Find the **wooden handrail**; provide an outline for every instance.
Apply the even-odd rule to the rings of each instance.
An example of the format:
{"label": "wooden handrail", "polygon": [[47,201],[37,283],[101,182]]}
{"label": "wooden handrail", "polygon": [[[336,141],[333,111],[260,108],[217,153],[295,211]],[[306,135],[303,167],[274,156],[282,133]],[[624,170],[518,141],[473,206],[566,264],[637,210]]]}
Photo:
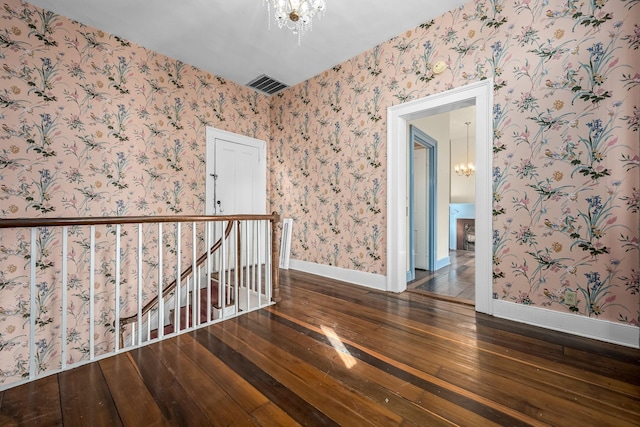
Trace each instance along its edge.
{"label": "wooden handrail", "polygon": [[[232,230],[234,221],[229,221],[224,233],[224,237],[219,238],[212,246],[209,251],[202,254],[196,261],[196,266],[202,265],[206,260],[208,255],[213,253],[222,246],[223,239],[227,239]],[[141,313],[143,316],[149,312],[158,302],[158,295],[157,295],[143,307]],[[138,312],[136,314],[126,317],[120,319],[120,328],[122,333],[122,327],[137,320]],[[177,279],[175,279],[165,287],[162,292],[162,298],[166,297],[177,285]],[[180,275],[181,279],[189,275],[193,270],[193,265],[189,265]]]}
{"label": "wooden handrail", "polygon": [[122,216],[100,217],[78,217],[44,218],[28,218],[0,219],[0,229],[5,228],[47,227],[54,226],[103,225],[124,224],[186,222],[230,221],[255,220],[278,220],[278,214],[259,214],[255,215],[251,214],[235,215],[193,215],[171,216]]}

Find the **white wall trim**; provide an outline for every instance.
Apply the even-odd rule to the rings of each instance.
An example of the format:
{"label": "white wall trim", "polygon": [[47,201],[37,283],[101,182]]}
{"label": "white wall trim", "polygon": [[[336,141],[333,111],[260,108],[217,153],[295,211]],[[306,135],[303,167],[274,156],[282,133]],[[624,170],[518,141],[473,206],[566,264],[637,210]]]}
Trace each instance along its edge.
{"label": "white wall trim", "polygon": [[500,300],[493,300],[494,316],[576,335],[634,348],[640,348],[640,328],[625,324],[591,318],[576,314],[557,311]]}
{"label": "white wall trim", "polygon": [[260,153],[260,171],[261,182],[253,185],[259,185],[265,190],[258,192],[258,198],[255,206],[259,210],[251,213],[266,213],[267,204],[266,200],[267,192],[267,166],[266,141],[247,136],[242,134],[238,134],[209,126],[206,126],[206,145],[205,153],[206,157],[205,172],[205,214],[210,215],[214,214],[212,195],[214,182],[212,177],[214,173],[215,157],[215,140],[218,139],[249,146],[257,148]]}
{"label": "white wall trim", "polygon": [[382,275],[370,273],[310,262],[291,259],[289,266],[290,269],[296,270],[329,278],[384,291],[386,290],[386,277]]}
{"label": "white wall trim", "polygon": [[407,135],[407,122],[429,114],[435,114],[471,105],[476,106],[476,212],[476,271],[475,275],[476,287],[475,311],[492,314],[492,183],[493,116],[493,79],[490,78],[402,104],[389,107],[387,111],[387,274],[386,291],[401,292],[406,291],[407,249],[407,219],[406,215],[408,190],[406,181]]}

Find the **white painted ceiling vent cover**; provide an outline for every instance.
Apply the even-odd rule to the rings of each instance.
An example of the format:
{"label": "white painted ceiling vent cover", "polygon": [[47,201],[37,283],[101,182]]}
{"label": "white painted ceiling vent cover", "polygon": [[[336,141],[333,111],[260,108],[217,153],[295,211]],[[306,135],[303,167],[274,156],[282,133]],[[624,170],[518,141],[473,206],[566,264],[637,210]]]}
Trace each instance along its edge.
{"label": "white painted ceiling vent cover", "polygon": [[270,77],[263,74],[253,80],[247,84],[247,86],[260,91],[269,95],[275,94],[289,87],[286,85]]}

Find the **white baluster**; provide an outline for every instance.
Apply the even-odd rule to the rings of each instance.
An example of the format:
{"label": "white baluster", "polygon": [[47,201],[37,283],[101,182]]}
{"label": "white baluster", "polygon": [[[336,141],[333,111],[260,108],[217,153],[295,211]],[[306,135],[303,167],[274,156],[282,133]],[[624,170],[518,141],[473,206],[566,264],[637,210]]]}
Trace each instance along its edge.
{"label": "white baluster", "polygon": [[[212,269],[211,257],[212,235],[211,237],[212,229],[212,222],[206,222],[206,241],[207,259],[206,282],[206,293],[205,302],[207,305],[206,313],[207,319],[207,323],[211,318],[211,267]],[[201,310],[199,305],[198,310],[198,322],[200,322],[200,314]],[[198,289],[198,300],[201,296],[200,289]]]}
{"label": "white baluster", "polygon": [[68,227],[63,225],[62,232],[62,288],[61,292],[62,301],[61,305],[62,309],[61,351],[61,369],[66,371],[67,365],[67,320],[67,300],[68,264],[67,260],[68,248]]}
{"label": "white baluster", "polygon": [[158,307],[157,321],[158,323],[157,327],[158,333],[158,339],[162,339],[164,335],[164,307],[163,286],[163,248],[164,250],[163,241],[163,224],[158,222],[158,285],[157,283]]}
{"label": "white baluster", "polygon": [[137,343],[138,345],[142,343],[142,324],[143,320],[142,313],[142,299],[143,277],[143,234],[142,236],[143,228],[143,224],[139,222],[138,227],[138,288],[137,292],[138,310],[137,316],[138,318],[138,336]]}
{"label": "white baluster", "polygon": [[276,261],[271,258],[271,254],[272,240],[273,236],[271,234],[271,222],[266,220],[266,238],[265,251],[266,255],[265,270],[266,277],[269,279],[265,281],[266,290],[266,294],[267,304],[270,304],[272,296],[272,289],[273,283],[272,268],[273,264],[272,263]]}
{"label": "white baluster", "polygon": [[241,261],[241,257],[238,250],[240,243],[238,235],[240,224],[236,221],[234,221],[233,232],[234,240],[235,244],[233,245],[234,249],[234,254],[235,264],[233,269],[234,297],[235,300],[234,305],[236,308],[236,313],[240,312],[239,311],[239,276],[240,272],[238,271],[240,266]]}
{"label": "white baluster", "polygon": [[176,237],[177,267],[176,286],[174,302],[174,314],[175,318],[174,322],[175,328],[175,332],[179,332],[181,329],[180,321],[181,301],[181,237],[181,223],[176,223]]}
{"label": "white baluster", "polygon": [[249,279],[249,270],[248,263],[250,247],[249,246],[249,231],[248,224],[245,220],[242,223],[242,229],[243,231],[242,236],[244,244],[242,250],[243,250],[241,275],[242,273],[241,283],[245,290],[246,294],[246,310],[248,311],[251,309]]}
{"label": "white baluster", "polygon": [[121,260],[121,224],[116,224],[116,237],[115,260],[115,297],[114,295],[115,303],[115,318],[114,322],[115,328],[115,352],[117,353],[120,348],[120,342],[119,338],[121,333],[120,328],[120,284],[121,276],[120,278]]}
{"label": "white baluster", "polygon": [[257,281],[257,297],[258,295],[257,307],[262,307],[262,252],[261,244],[262,240],[261,238],[263,227],[263,221],[256,221],[257,223],[256,249],[257,253],[257,263],[256,267]]}
{"label": "white baluster", "polygon": [[93,224],[90,228],[90,281],[89,314],[89,335],[90,353],[89,357],[92,361],[95,356],[95,337],[94,339],[95,331],[95,227]]}
{"label": "white baluster", "polygon": [[218,257],[218,264],[215,271],[218,276],[218,304],[221,308],[223,317],[225,315],[224,311],[226,306],[225,299],[227,283],[227,278],[226,273],[228,261],[227,257],[228,249],[227,233],[226,232],[228,223],[224,222],[220,223],[219,231],[220,229],[220,245]]}
{"label": "white baluster", "polygon": [[148,342],[151,338],[151,331],[152,315],[154,311],[155,310],[149,310],[146,315],[147,318],[146,323],[146,338]]}
{"label": "white baluster", "polygon": [[[201,277],[200,269],[197,265],[197,223],[193,222],[192,225],[192,281],[193,289],[191,301],[191,310],[192,318],[191,327],[195,327],[196,300],[196,291],[199,286],[200,277]],[[189,301],[187,301],[187,311],[189,308]]]}
{"label": "white baluster", "polygon": [[30,329],[29,348],[30,361],[29,372],[29,378],[34,379],[36,372],[36,359],[35,338],[36,328],[35,330],[36,312],[36,279],[37,281],[36,272],[36,259],[37,255],[36,238],[36,228],[31,228],[30,269],[30,312],[29,325]]}

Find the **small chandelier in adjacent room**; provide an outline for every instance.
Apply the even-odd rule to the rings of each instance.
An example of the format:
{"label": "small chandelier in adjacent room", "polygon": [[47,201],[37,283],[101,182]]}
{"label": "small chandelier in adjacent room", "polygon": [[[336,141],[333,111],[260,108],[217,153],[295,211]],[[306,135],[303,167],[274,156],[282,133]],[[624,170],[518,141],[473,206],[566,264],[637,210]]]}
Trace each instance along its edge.
{"label": "small chandelier in adjacent room", "polygon": [[[267,5],[270,16],[272,10],[279,28],[288,27],[293,33],[298,35],[298,45],[300,45],[301,39],[304,32],[312,30],[312,23],[313,19],[317,14],[319,18],[325,12],[326,6],[325,0],[263,0]],[[271,19],[269,15],[269,29]]]}
{"label": "small chandelier in adjacent room", "polygon": [[455,165],[454,169],[456,173],[461,176],[469,176],[475,173],[475,167],[472,162],[469,161],[469,126],[471,122],[465,122],[467,127],[466,156],[466,164],[463,163]]}

